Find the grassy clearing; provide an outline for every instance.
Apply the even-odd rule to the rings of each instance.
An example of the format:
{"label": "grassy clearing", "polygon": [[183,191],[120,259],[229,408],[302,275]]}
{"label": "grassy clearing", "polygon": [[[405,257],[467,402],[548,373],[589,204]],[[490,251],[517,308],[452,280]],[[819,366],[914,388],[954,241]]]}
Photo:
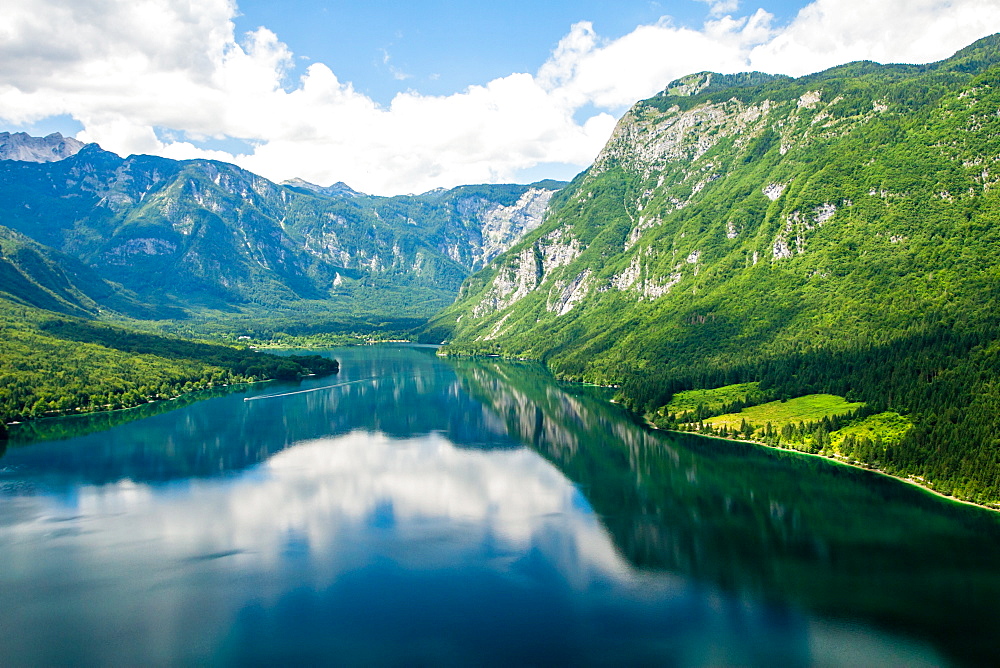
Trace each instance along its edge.
{"label": "grassy clearing", "polygon": [[750,382],[748,383],[736,384],[708,390],[691,390],[676,393],[668,404],[659,411],[665,415],[672,412],[679,417],[696,410],[699,404],[709,411],[716,411],[727,405],[737,401],[745,401],[753,404],[753,397],[759,394],[759,382]]}
{"label": "grassy clearing", "polygon": [[878,438],[887,445],[893,445],[901,442],[905,434],[912,426],[912,422],[906,417],[894,412],[885,412],[869,416],[830,434],[832,444],[838,448],[848,434],[853,434],[857,439],[868,438],[873,440]]}
{"label": "grassy clearing", "polygon": [[849,413],[861,407],[863,403],[852,403],[839,396],[827,394],[813,394],[783,401],[775,401],[746,408],[738,413],[732,413],[706,419],[705,423],[717,428],[725,426],[729,429],[739,429],[744,420],[758,426],[762,426],[769,422],[775,429],[785,425],[820,421],[824,418]]}

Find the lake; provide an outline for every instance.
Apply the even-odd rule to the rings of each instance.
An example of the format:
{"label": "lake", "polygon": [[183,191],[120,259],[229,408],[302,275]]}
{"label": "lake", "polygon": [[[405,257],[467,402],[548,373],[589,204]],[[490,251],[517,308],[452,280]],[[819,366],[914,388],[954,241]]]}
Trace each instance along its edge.
{"label": "lake", "polygon": [[613,404],[602,389],[559,384],[537,366],[492,360],[442,359],[430,347],[381,345],[328,351],[342,363],[340,375],[185,398],[112,414],[46,421],[16,428],[0,463],[0,660],[3,665],[213,664],[332,663],[340,665],[980,665],[1000,662],[1000,516],[938,498],[905,483],[809,457],[714,439],[652,431]]}

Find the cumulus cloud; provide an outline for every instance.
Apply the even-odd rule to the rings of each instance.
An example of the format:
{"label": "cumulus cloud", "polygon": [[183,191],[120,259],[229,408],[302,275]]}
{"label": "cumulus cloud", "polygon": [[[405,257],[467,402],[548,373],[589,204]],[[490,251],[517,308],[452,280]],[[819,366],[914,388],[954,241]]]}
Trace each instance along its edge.
{"label": "cumulus cloud", "polygon": [[[614,40],[603,39],[587,21],[572,26],[537,73],[514,73],[445,97],[402,92],[387,105],[378,105],[322,63],[311,63],[300,77],[290,77],[295,57],[277,35],[265,27],[237,36],[232,20],[238,9],[232,0],[73,0],[9,0],[0,30],[0,120],[21,125],[56,115],[70,115],[85,127],[78,137],[122,154],[151,153],[177,158],[204,157],[231,161],[277,181],[297,176],[325,185],[341,179],[366,192],[392,194],[474,182],[514,180],[519,172],[540,164],[565,163],[585,168],[607,140],[616,119],[632,102],[656,93],[674,78],[703,69],[727,73],[753,69],[799,75],[852,60],[926,62],[943,58],[979,37],[1000,30],[1000,5],[990,0],[814,0],[787,25],[778,26],[770,13],[758,8],[735,16],[740,4],[729,0],[707,0],[710,18],[699,28],[680,26],[667,17]],[[253,148],[239,156],[198,146],[208,139],[240,138]]]}
{"label": "cumulus cloud", "polygon": [[799,76],[856,60],[871,60],[884,63],[894,62],[923,63],[944,59],[978,38],[1000,31],[1000,4],[993,0],[883,0],[873,3],[866,0],[816,0],[802,9],[792,23],[773,38],[754,47],[747,59],[755,69]]}
{"label": "cumulus cloud", "polygon": [[591,24],[584,22],[576,24],[558,46],[552,57],[538,72],[539,83],[566,104],[576,107],[589,103],[605,109],[618,109],[662,90],[671,80],[694,71],[707,70],[729,73],[744,70],[749,48],[770,36],[772,15],[760,9],[751,16],[738,19],[727,18],[709,22],[700,30],[674,26],[668,18],[656,24],[637,27],[633,32],[617,40],[604,43],[594,34]]}

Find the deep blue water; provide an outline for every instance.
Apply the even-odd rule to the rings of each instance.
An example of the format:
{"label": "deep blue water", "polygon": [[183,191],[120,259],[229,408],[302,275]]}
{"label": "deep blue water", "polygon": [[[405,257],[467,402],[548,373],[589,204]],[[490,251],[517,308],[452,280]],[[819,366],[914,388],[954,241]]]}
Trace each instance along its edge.
{"label": "deep blue water", "polygon": [[340,665],[923,665],[995,663],[1000,600],[1000,525],[995,514],[941,500],[899,482],[809,458],[721,441],[652,432],[592,390],[559,385],[536,367],[489,360],[441,360],[427,347],[375,346],[329,351],[343,363],[340,375],[294,383],[257,385],[246,391],[107,416],[45,422],[19,431],[0,460],[0,665],[89,665],[334,663]]}

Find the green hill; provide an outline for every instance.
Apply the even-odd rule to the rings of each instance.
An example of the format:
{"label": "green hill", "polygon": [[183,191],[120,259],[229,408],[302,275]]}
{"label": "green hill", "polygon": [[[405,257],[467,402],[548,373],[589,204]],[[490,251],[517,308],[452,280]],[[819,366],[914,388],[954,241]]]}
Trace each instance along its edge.
{"label": "green hill", "polygon": [[[336,361],[315,356],[279,356],[227,346],[139,332],[82,318],[68,317],[0,298],[0,417],[0,425],[7,421],[66,415],[131,407],[173,398],[187,392],[265,379],[293,379],[309,373],[325,374],[338,372],[339,365]],[[0,439],[6,435],[5,429],[0,429]]]}
{"label": "green hill", "polygon": [[102,307],[136,318],[169,317],[176,314],[167,309],[158,309],[142,304],[134,294],[101,278],[94,269],[70,255],[56,251],[0,225],[0,297],[47,310],[78,316],[93,317],[100,315]]}
{"label": "green hill", "polygon": [[992,35],[940,62],[927,65],[850,64],[798,79],[752,74],[725,77],[706,73],[686,77],[628,111],[594,165],[555,196],[546,222],[464,284],[458,301],[435,318],[423,334],[429,340],[449,339],[451,353],[486,353],[542,359],[561,377],[620,386],[620,400],[639,412],[654,413],[677,392],[753,382],[772,398],[827,393],[905,415],[915,424],[898,447],[869,453],[867,462],[896,474],[926,477],[937,489],[979,501],[1000,501],[1000,388],[996,380],[1000,367],[1000,195],[1000,37]]}

